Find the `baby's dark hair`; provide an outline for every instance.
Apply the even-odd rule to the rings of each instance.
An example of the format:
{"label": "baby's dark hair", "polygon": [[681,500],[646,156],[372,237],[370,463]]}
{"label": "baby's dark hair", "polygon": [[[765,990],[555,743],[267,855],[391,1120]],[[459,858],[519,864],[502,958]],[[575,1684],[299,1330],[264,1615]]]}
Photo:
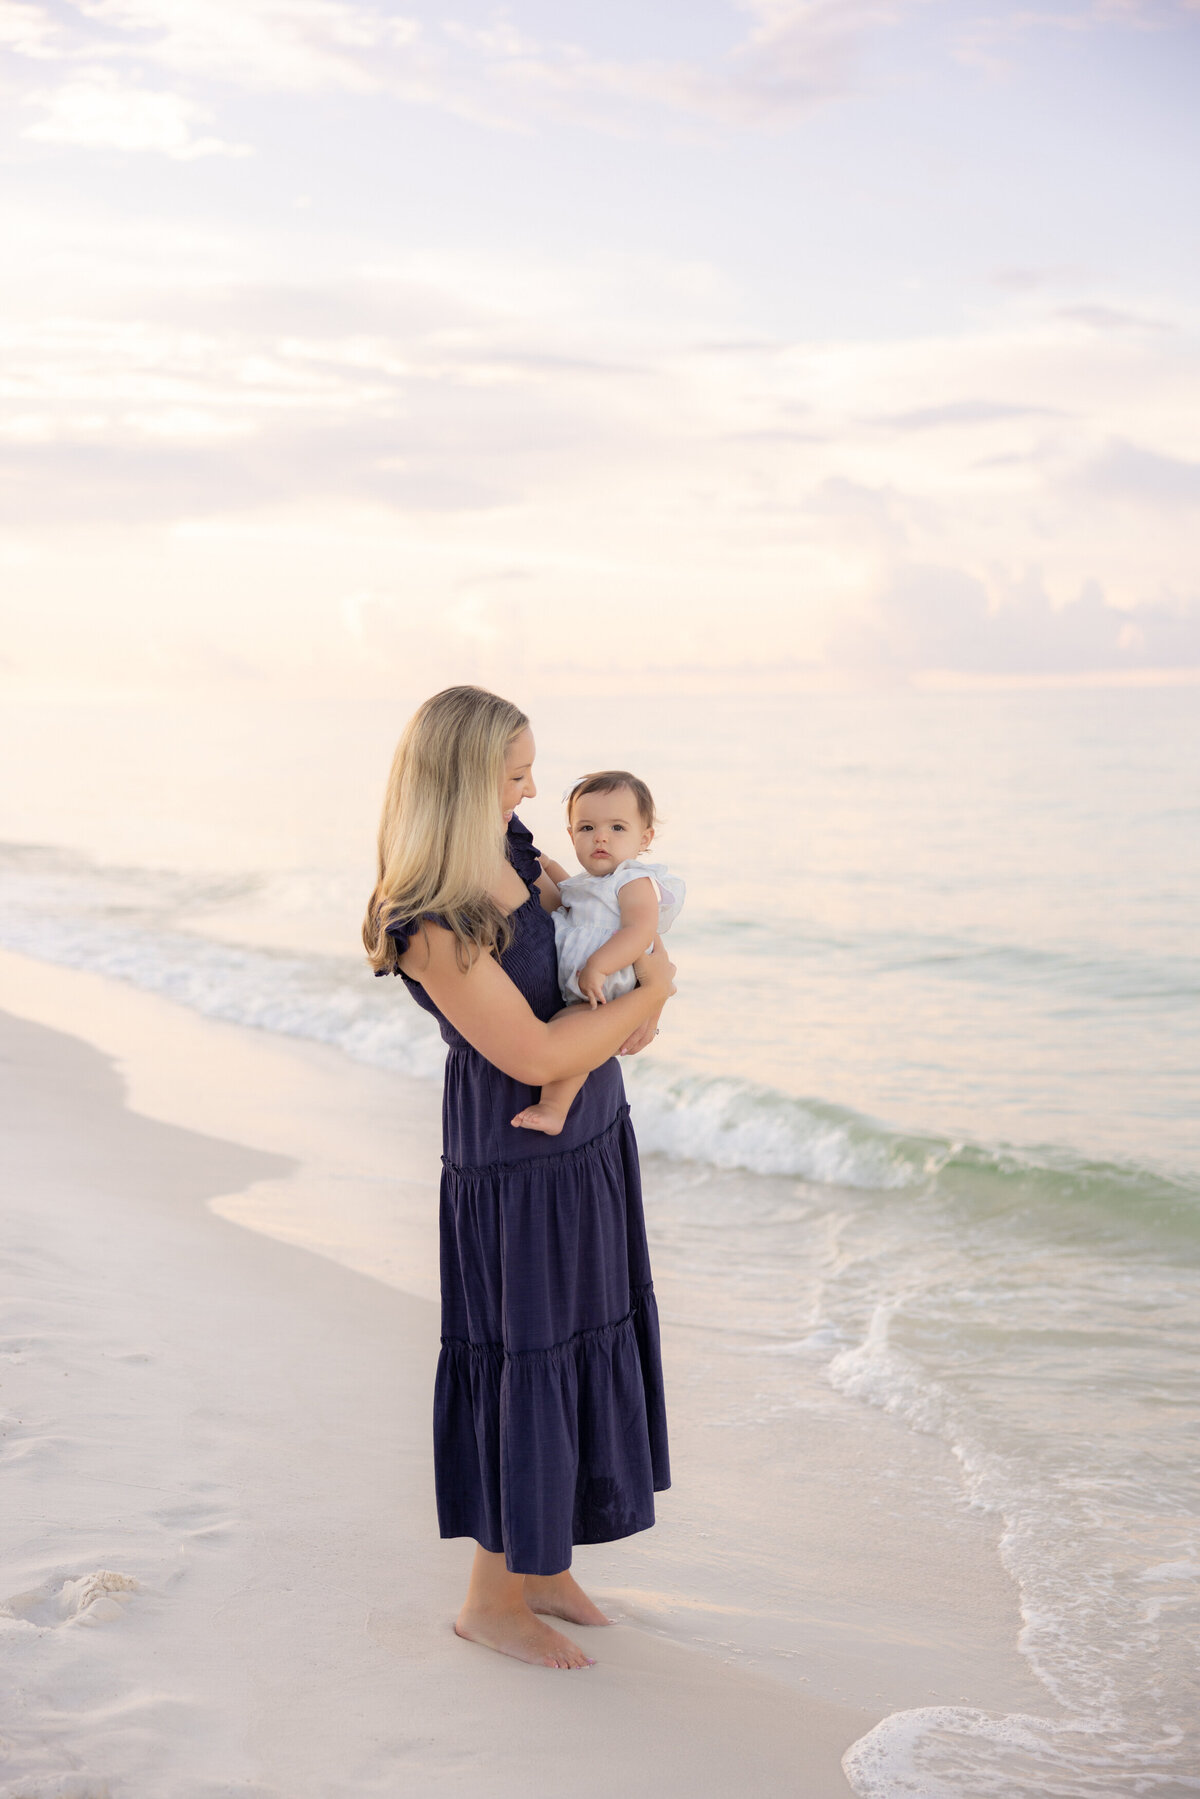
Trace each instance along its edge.
{"label": "baby's dark hair", "polygon": [[610,793],[627,787],[633,794],[643,826],[647,830],[655,828],[658,821],[652,795],[646,783],[631,773],[620,770],[609,770],[594,773],[581,778],[571,787],[566,796],[566,810],[568,827],[571,823],[574,804],[585,795]]}

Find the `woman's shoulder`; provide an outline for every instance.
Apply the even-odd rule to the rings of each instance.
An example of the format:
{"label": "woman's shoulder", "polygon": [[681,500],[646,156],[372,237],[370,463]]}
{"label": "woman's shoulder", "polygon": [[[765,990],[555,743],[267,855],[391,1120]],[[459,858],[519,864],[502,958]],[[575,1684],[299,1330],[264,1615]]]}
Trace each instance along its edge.
{"label": "woman's shoulder", "polygon": [[393,919],[384,926],[384,934],[394,945],[394,961],[389,969],[375,969],[376,976],[387,974],[400,975],[407,980],[411,978],[398,965],[408,950],[412,939],[427,922],[452,933],[452,927],[444,915],[433,912],[427,912],[409,919]]}

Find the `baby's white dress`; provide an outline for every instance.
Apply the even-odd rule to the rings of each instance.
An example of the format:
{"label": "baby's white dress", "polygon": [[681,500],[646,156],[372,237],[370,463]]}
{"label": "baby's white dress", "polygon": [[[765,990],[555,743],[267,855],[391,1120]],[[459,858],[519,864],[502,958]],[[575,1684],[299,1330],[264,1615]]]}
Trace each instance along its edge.
{"label": "baby's white dress", "polygon": [[[665,866],[630,858],[608,875],[595,876],[582,872],[560,883],[561,906],[553,911],[561,994],[567,1003],[585,998],[578,984],[579,971],[594,952],[621,928],[619,892],[629,881],[649,876],[659,888],[659,933],[663,935],[680,911],[686,892],[684,880],[669,873]],[[605,977],[603,989],[606,999],[612,999],[631,991],[637,982],[631,965]]]}

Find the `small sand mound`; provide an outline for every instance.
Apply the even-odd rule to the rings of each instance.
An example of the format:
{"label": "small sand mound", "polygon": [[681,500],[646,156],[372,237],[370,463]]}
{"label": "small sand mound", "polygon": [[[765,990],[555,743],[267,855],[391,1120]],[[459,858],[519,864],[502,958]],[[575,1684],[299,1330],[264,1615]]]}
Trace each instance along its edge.
{"label": "small sand mound", "polygon": [[75,1578],[53,1577],[34,1590],[10,1597],[0,1609],[39,1627],[50,1627],[76,1623],[93,1625],[118,1618],[134,1594],[142,1590],[140,1582],[133,1577],[109,1570],[98,1570]]}
{"label": "small sand mound", "polygon": [[10,1785],[0,1786],[0,1799],[113,1799],[108,1780],[97,1781],[94,1777],[79,1774],[29,1776]]}
{"label": "small sand mound", "polygon": [[64,1620],[85,1623],[97,1623],[119,1617],[134,1593],[140,1591],[140,1584],[135,1578],[107,1570],[100,1570],[64,1584],[60,1596],[60,1610]]}

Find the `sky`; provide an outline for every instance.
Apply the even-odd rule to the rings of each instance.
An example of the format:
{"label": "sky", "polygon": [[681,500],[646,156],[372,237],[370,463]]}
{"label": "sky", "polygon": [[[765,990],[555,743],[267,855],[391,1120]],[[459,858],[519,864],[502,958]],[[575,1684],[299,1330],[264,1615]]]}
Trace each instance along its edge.
{"label": "sky", "polygon": [[0,0],[0,181],[5,271],[0,287],[0,693],[213,691],[365,695],[466,678],[525,692],[888,682],[1194,679],[1200,669],[1200,233],[1200,0],[1051,0],[1044,10],[971,0],[625,0],[398,6],[354,0]]}

